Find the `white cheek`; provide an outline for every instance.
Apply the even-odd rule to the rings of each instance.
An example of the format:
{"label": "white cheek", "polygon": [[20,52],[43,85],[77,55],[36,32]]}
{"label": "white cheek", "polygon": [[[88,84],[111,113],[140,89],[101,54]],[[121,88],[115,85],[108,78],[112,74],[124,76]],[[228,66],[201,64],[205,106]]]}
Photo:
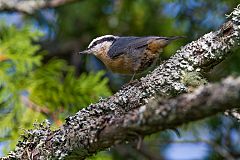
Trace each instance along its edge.
{"label": "white cheek", "polygon": [[[94,47],[94,52],[100,52],[103,51],[108,52],[109,49],[112,43],[113,42],[106,42],[99,44]],[[98,53],[94,53],[96,54]]]}
{"label": "white cheek", "polygon": [[110,47],[112,44],[112,42],[104,42],[102,45],[101,43],[102,47],[102,48],[106,49],[108,51]]}

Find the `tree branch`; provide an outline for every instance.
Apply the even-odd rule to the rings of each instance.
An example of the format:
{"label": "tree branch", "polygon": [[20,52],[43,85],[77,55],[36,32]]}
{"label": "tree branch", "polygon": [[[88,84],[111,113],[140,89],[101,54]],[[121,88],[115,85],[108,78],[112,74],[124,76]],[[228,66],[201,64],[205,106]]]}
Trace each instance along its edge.
{"label": "tree branch", "polygon": [[204,118],[224,111],[235,107],[239,105],[240,95],[240,78],[234,78],[230,77],[217,84],[210,84],[206,86],[202,86],[195,90],[194,92],[186,94],[167,100],[151,101],[146,105],[141,106],[141,107],[121,116],[111,118],[111,123],[106,126],[98,135],[98,144],[101,139],[103,143],[110,142],[110,136],[114,142],[115,138],[118,140],[123,137],[123,139],[130,139],[126,136],[130,136],[135,134],[142,135],[146,135],[157,131],[166,129],[173,128],[182,124]]}
{"label": "tree branch", "polygon": [[64,5],[68,3],[71,3],[77,0],[0,0],[0,10],[5,11],[15,11],[22,12],[28,14],[32,14],[37,10],[45,8],[51,8],[58,7]]}
{"label": "tree branch", "polygon": [[153,72],[137,81],[128,85],[112,96],[106,99],[101,99],[99,103],[93,104],[81,110],[73,116],[67,118],[65,123],[62,127],[55,131],[51,131],[48,125],[45,128],[40,125],[40,127],[30,131],[24,136],[24,140],[18,144],[14,152],[11,152],[6,159],[16,158],[17,159],[24,159],[71,158],[82,159],[115,144],[129,140],[152,133],[206,117],[236,106],[240,98],[240,78],[236,79],[230,78],[217,85],[209,85],[205,87],[201,87],[194,92],[190,94],[180,96],[174,99],[167,100],[156,103],[150,102],[156,95],[172,97],[188,91],[188,87],[184,83],[185,76],[190,72],[203,72],[207,71],[225,59],[230,53],[229,51],[238,45],[240,32],[240,5],[228,16],[229,20],[218,30],[207,34],[197,40],[190,43],[178,50],[175,55],[155,69]]}

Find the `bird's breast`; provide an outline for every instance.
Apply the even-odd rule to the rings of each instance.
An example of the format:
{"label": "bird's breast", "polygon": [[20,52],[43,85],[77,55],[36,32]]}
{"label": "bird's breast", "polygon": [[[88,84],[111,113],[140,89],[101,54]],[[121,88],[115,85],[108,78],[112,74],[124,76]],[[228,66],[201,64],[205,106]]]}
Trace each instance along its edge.
{"label": "bird's breast", "polygon": [[135,70],[134,69],[134,64],[132,59],[125,55],[121,55],[115,58],[110,58],[107,53],[106,55],[105,52],[103,52],[96,55],[104,64],[107,68],[113,72],[123,74],[134,74]]}

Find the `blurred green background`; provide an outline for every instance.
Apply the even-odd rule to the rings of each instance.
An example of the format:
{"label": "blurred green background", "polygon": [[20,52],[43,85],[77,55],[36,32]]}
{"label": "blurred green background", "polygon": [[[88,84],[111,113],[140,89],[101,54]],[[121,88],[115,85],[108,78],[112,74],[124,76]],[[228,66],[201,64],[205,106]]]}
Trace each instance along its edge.
{"label": "blurred green background", "polygon": [[[100,98],[109,96],[116,92],[123,84],[129,81],[131,77],[112,73],[106,70],[103,64],[93,56],[76,54],[77,52],[85,49],[93,38],[107,34],[131,36],[146,36],[150,35],[165,36],[183,35],[188,38],[171,43],[164,51],[163,59],[170,57],[181,46],[196,39],[204,34],[217,29],[225,20],[225,14],[229,14],[240,1],[236,0],[220,0],[216,1],[206,0],[179,0],[175,1],[167,0],[79,0],[56,8],[36,10],[32,15],[13,11],[0,13],[0,136],[0,155],[4,155],[14,148],[21,134],[27,129],[32,128],[32,124],[47,119],[53,124],[53,128],[60,126],[66,117],[73,114],[92,103],[97,102]],[[239,124],[234,120],[222,115],[218,115],[210,118],[180,127],[181,138],[171,131],[166,131],[146,137],[141,150],[137,150],[134,144],[119,145],[88,159],[124,159],[128,160],[167,159],[173,160],[209,159],[213,160],[224,159],[235,159],[240,158],[240,131]],[[240,58],[239,49],[236,49],[232,56],[205,75],[209,81],[218,81],[229,74],[240,75]]]}

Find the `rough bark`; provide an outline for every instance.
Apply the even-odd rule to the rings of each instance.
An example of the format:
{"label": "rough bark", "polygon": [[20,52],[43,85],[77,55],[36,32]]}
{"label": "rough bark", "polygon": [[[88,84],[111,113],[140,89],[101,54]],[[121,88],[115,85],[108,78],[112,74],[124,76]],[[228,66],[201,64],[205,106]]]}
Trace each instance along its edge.
{"label": "rough bark", "polygon": [[126,86],[121,90],[109,98],[100,100],[99,102],[81,110],[73,116],[67,118],[65,124],[57,130],[51,131],[48,125],[45,127],[40,126],[36,129],[27,132],[23,140],[18,145],[14,151],[10,153],[6,159],[54,159],[71,158],[82,159],[108,147],[113,145],[158,131],[174,127],[178,125],[202,118],[215,114],[234,107],[239,100],[240,96],[239,79],[229,79],[217,85],[210,85],[199,89],[192,93],[168,100],[157,103],[152,103],[151,100],[159,96],[165,96],[172,97],[188,91],[188,87],[186,81],[188,73],[201,73],[207,71],[222,61],[232,53],[229,52],[239,44],[240,26],[240,5],[228,16],[228,20],[219,30],[206,34],[197,40],[190,43],[178,50],[176,54],[159,66],[151,73],[137,81]]}
{"label": "rough bark", "polygon": [[30,14],[32,14],[37,10],[45,8],[51,8],[58,7],[65,4],[76,1],[77,0],[0,0],[0,10],[5,11],[16,11],[25,13]]}

